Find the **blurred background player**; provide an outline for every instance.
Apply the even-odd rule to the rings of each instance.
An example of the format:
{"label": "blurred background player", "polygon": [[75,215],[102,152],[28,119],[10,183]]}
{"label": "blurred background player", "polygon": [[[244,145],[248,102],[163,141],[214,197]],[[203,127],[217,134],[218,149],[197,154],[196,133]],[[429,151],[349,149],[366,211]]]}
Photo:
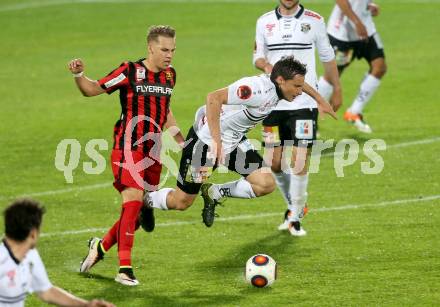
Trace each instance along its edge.
{"label": "blurred background player", "polygon": [[44,209],[36,201],[24,199],[13,203],[4,210],[4,214],[5,236],[0,244],[0,306],[11,307],[17,307],[24,306],[26,297],[28,293],[36,292],[39,298],[46,303],[62,306],[91,306],[113,307],[114,305],[102,300],[97,300],[87,301],[80,298],[76,297],[62,289],[52,285],[47,275],[45,267],[36,248],[39,237]]}
{"label": "blurred background player", "polygon": [[[379,87],[382,77],[385,75],[387,68],[385,61],[384,49],[383,44],[378,34],[372,17],[379,15],[379,7],[370,0],[336,0],[336,4],[331,14],[328,24],[328,32],[331,43],[336,53],[336,60],[340,74],[356,58],[363,58],[369,63],[369,70],[362,81],[357,95],[352,104],[347,110],[344,115],[344,120],[350,122],[360,131],[366,133],[371,133],[372,129],[365,121],[362,114],[365,107]],[[331,96],[333,90],[329,80],[328,76],[324,75],[319,84],[321,94],[327,99]]]}
{"label": "blurred background player", "polygon": [[[110,94],[120,89],[121,115],[114,128],[114,144],[111,157],[112,167],[114,178],[114,186],[122,195],[122,211],[119,219],[102,239],[92,238],[89,242],[89,251],[80,268],[80,272],[88,272],[92,266],[102,259],[104,255],[114,244],[118,243],[119,272],[114,280],[124,285],[134,286],[139,283],[133,272],[131,260],[131,251],[133,246],[135,232],[139,227],[138,216],[142,206],[143,194],[156,190],[159,183],[162,165],[159,160],[160,154],[160,138],[163,127],[177,126],[170,108],[170,99],[176,80],[176,72],[170,65],[175,52],[175,30],[169,26],[151,26],[148,32],[147,39],[147,47],[148,57],[134,62],[125,62],[106,76],[98,81],[87,78],[84,74],[84,63],[79,59],[72,60],[68,67],[74,75],[76,84],[84,96],[95,96],[106,92]],[[154,217],[152,209],[147,208],[143,218],[148,220],[147,231],[152,231],[154,227]],[[180,132],[174,136],[178,143],[184,143],[183,136]],[[135,165],[140,166],[138,170]]]}
{"label": "blurred background player", "polygon": [[[287,206],[283,222],[279,227],[280,231],[289,229],[292,235],[301,236],[307,234],[300,224],[307,198],[309,149],[316,138],[318,112],[316,100],[306,94],[302,94],[295,99],[293,103],[286,101],[281,101],[274,110],[263,122],[265,136],[270,138],[273,142],[265,142],[266,148],[273,148],[273,157],[270,165]],[[253,60],[255,67],[267,73],[271,72],[274,63],[284,56],[291,56],[307,66],[306,82],[313,86],[317,87],[317,78],[315,60],[315,50],[317,50],[320,59],[324,67],[325,73],[334,91],[332,102],[334,110],[338,109],[342,102],[341,90],[334,52],[329,42],[323,18],[318,14],[303,7],[298,1],[290,0],[280,0],[279,6],[258,18],[256,26],[256,39]],[[291,164],[292,170],[282,162],[282,154],[288,147],[292,147],[293,151]]]}
{"label": "blurred background player", "polygon": [[[227,197],[248,199],[262,196],[272,192],[275,188],[275,183],[269,167],[264,163],[262,158],[246,137],[246,133],[263,120],[276,106],[281,100],[291,102],[305,90],[323,105],[323,111],[335,116],[332,109],[312,87],[304,83],[305,66],[291,57],[286,57],[276,63],[270,75],[266,74],[243,78],[228,86],[209,93],[206,100],[206,105],[197,110],[195,123],[188,133],[186,144],[180,161],[179,176],[176,189],[164,188],[150,194],[152,207],[164,210],[172,209],[179,210],[184,210],[191,206],[200,190],[204,199],[204,207],[202,211],[203,222],[209,227],[214,223],[216,205]],[[216,184],[204,183],[219,164],[225,165],[228,169],[241,175],[240,179],[222,184]]]}

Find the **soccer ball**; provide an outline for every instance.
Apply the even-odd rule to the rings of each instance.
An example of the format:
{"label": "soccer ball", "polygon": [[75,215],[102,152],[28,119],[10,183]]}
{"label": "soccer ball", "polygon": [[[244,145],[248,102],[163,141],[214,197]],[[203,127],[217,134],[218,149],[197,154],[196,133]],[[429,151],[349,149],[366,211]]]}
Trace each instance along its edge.
{"label": "soccer ball", "polygon": [[253,256],[247,261],[245,275],[246,281],[256,287],[260,288],[270,286],[275,280],[277,276],[277,265],[274,259],[267,255],[263,254],[258,254]]}

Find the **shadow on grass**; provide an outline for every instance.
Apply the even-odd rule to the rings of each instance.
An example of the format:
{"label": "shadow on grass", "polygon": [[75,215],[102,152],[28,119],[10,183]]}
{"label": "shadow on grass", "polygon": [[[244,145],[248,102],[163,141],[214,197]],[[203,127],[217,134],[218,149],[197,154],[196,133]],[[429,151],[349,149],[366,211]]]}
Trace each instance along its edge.
{"label": "shadow on grass", "polygon": [[78,273],[80,272],[76,273],[82,278],[89,279],[94,279],[108,283],[114,283],[114,277],[104,276],[99,274],[91,273]]}
{"label": "shadow on grass", "polygon": [[[119,307],[124,306],[180,306],[184,307],[197,306],[209,306],[232,305],[239,300],[240,295],[216,294],[200,294],[204,290],[190,289],[181,292],[172,294],[165,292],[158,293],[156,292],[151,292],[138,287],[131,287],[119,285],[112,280],[112,283],[105,286],[100,287],[100,291],[91,294],[91,297],[104,298]],[[170,288],[174,287],[173,286],[172,282],[170,282]]]}

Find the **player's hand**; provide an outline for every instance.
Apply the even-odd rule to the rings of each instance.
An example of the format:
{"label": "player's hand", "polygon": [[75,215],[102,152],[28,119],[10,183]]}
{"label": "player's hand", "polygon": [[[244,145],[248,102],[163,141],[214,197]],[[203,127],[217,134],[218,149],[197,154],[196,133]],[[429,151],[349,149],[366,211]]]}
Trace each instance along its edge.
{"label": "player's hand", "polygon": [[212,142],[210,146],[209,145],[208,159],[210,159],[214,165],[216,163],[223,165],[225,162],[225,157],[222,146],[221,140],[216,140],[218,141],[212,140]]}
{"label": "player's hand", "polygon": [[327,114],[334,118],[336,120],[337,120],[337,116],[333,108],[326,100],[322,99],[323,100],[318,101],[318,110],[321,116],[322,119],[323,115]]}
{"label": "player's hand", "polygon": [[374,3],[370,3],[369,5],[368,3],[368,8],[370,11],[372,16],[375,17],[379,15],[380,11],[380,9],[378,5]]}
{"label": "player's hand", "polygon": [[115,307],[115,305],[109,302],[103,300],[99,300],[95,299],[93,300],[88,302],[86,306],[89,307]]}
{"label": "player's hand", "polygon": [[70,61],[68,65],[69,70],[73,73],[71,74],[76,74],[80,73],[84,71],[84,64],[81,59],[75,59],[71,61]]}
{"label": "player's hand", "polygon": [[269,63],[267,63],[264,67],[264,72],[267,74],[271,74],[273,67],[274,66]]}
{"label": "player's hand", "polygon": [[340,87],[338,88],[334,88],[334,90],[330,103],[334,111],[337,112],[338,110],[342,105],[342,91]]}
{"label": "player's hand", "polygon": [[365,26],[362,22],[357,22],[356,24],[355,22],[356,31],[360,39],[360,40],[367,41],[368,41],[368,34],[367,30]]}

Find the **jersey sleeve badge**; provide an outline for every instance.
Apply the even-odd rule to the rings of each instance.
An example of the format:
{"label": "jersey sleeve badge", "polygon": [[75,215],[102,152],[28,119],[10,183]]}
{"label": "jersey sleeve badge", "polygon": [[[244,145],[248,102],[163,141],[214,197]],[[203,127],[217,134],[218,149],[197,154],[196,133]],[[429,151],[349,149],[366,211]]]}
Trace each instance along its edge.
{"label": "jersey sleeve badge", "polygon": [[252,90],[249,86],[245,85],[241,85],[237,90],[237,95],[240,99],[245,100],[249,99],[252,95]]}
{"label": "jersey sleeve badge", "polygon": [[165,74],[167,80],[170,81],[173,79],[173,72],[171,71],[166,71]]}

